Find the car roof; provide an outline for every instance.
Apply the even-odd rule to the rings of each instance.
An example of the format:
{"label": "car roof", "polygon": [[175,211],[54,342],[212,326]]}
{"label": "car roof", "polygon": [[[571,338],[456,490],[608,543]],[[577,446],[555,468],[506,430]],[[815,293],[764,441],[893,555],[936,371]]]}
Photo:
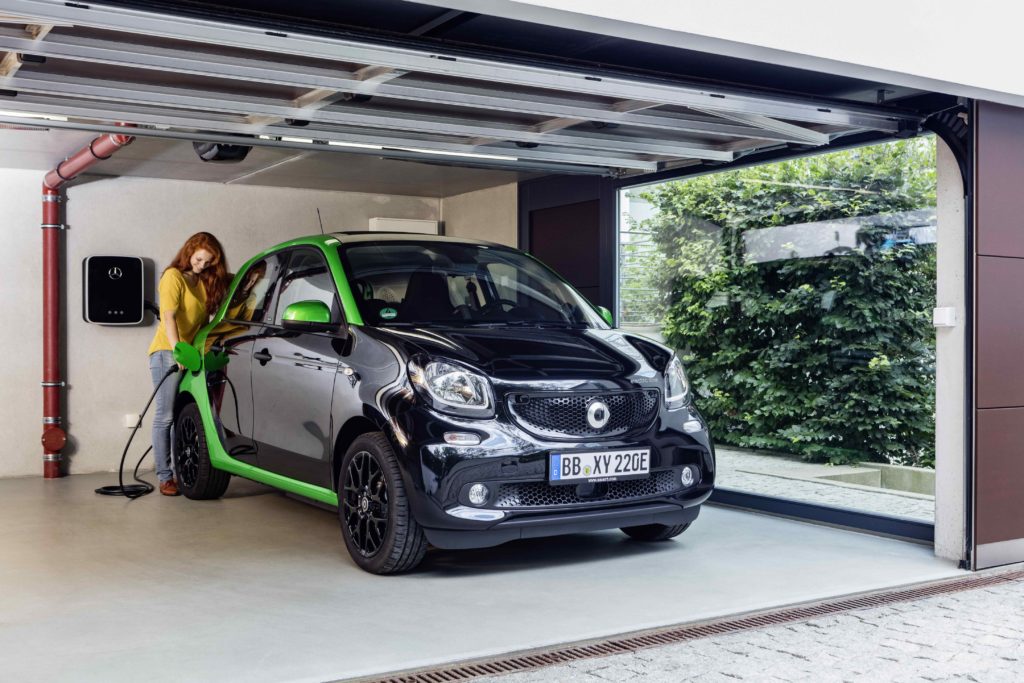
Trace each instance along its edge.
{"label": "car roof", "polygon": [[342,231],[329,233],[341,243],[382,242],[395,241],[431,242],[440,242],[495,246],[507,246],[493,242],[469,238],[394,231],[382,231],[355,230],[351,231]]}

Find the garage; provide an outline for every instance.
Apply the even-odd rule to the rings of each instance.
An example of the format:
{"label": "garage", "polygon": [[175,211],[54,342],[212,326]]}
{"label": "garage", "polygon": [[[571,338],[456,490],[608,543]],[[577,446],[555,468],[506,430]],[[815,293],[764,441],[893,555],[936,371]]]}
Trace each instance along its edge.
{"label": "garage", "polygon": [[[12,0],[0,4],[0,206],[13,254],[3,282],[10,319],[2,340],[17,357],[1,390],[12,447],[0,463],[0,586],[6,596],[0,646],[11,674],[48,680],[121,680],[146,672],[160,680],[333,680],[375,676],[963,576],[970,571],[1021,561],[1017,502],[1005,483],[1021,480],[1012,437],[1021,386],[1015,342],[1019,246],[1007,186],[1022,171],[1014,156],[1020,112],[1000,99],[807,68],[598,31],[599,24],[510,16],[502,2],[481,12],[444,6],[456,3],[59,2]],[[459,343],[521,382],[532,357],[521,348],[548,344],[542,373],[550,391],[567,389],[595,366],[591,334],[544,331],[550,321],[537,315],[514,324],[535,260],[501,262],[510,273],[488,280],[444,244],[484,241],[475,251],[530,254],[564,277],[577,314],[640,361],[664,348],[682,364],[693,433],[709,431],[715,444],[674,463],[683,486],[709,484],[698,518],[672,518],[686,534],[657,544],[627,539],[616,527],[652,526],[655,512],[637,506],[633,523],[565,525],[560,536],[531,532],[526,522],[494,548],[439,533],[412,503],[431,548],[403,573],[364,571],[337,516],[349,462],[341,456],[370,431],[338,418],[338,387],[361,385],[381,408],[395,388],[376,385],[372,355],[356,364],[350,347],[371,349],[381,327],[393,340],[375,347],[401,363],[406,396],[441,362],[409,360],[407,377],[400,337],[420,348],[456,347],[418,255],[386,247],[411,243],[430,245],[429,271],[444,259],[461,296]],[[222,496],[99,497],[95,489],[125,480],[148,445],[152,412],[125,449],[153,388],[141,353],[160,323],[158,280],[188,235],[207,230],[220,239],[231,274],[299,272],[290,250],[283,266],[266,250],[337,246],[344,353],[334,340],[320,356],[290,359],[288,375],[260,377],[263,336],[202,335],[212,346],[185,365],[181,387],[210,398],[213,354],[249,346],[244,375],[223,372],[231,386],[217,412],[202,415],[208,435],[241,434],[248,409],[256,451],[225,447]],[[295,463],[269,465],[273,435],[324,448],[323,469],[298,486]],[[421,427],[459,449],[479,445],[470,404]],[[137,265],[141,291],[113,288],[128,304],[102,304],[94,278]],[[513,507],[523,507],[527,489],[546,502],[556,498],[544,473],[554,452],[543,439],[539,484],[525,475]],[[417,461],[420,488],[460,451],[438,447]],[[578,484],[595,500],[632,488],[629,480]],[[477,522],[475,479],[460,480],[463,509]],[[509,455],[488,442],[475,457],[515,468]],[[324,358],[335,350],[321,419]],[[142,478],[156,482],[152,458],[142,461]],[[289,388],[296,367],[315,370]]]}

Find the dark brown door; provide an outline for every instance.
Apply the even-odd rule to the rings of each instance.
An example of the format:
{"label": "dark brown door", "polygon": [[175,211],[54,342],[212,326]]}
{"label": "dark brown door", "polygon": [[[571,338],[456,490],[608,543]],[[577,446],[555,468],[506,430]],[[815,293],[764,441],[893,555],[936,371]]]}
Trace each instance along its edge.
{"label": "dark brown door", "polygon": [[594,200],[537,210],[530,212],[529,241],[531,253],[558,273],[575,287],[592,303],[599,304],[599,213],[600,201]]}
{"label": "dark brown door", "polygon": [[972,124],[975,130],[975,339],[976,343],[973,567],[982,568],[1024,561],[1024,298],[1024,195],[1020,191],[1024,184],[1024,109],[979,101]]}

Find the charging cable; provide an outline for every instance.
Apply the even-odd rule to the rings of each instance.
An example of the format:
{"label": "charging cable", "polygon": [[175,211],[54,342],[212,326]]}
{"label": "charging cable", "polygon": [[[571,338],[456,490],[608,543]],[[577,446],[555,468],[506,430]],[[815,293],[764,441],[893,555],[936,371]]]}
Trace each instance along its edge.
{"label": "charging cable", "polygon": [[95,489],[96,494],[111,496],[123,496],[131,499],[135,499],[153,492],[156,487],[139,477],[138,471],[142,462],[152,449],[152,445],[144,452],[136,464],[133,472],[133,476],[137,484],[125,485],[123,479],[123,471],[127,453],[135,435],[141,427],[143,418],[148,410],[159,390],[165,381],[178,372],[178,368],[175,364],[166,373],[154,390],[141,414],[128,439],[122,454],[119,467],[118,485],[105,486]]}

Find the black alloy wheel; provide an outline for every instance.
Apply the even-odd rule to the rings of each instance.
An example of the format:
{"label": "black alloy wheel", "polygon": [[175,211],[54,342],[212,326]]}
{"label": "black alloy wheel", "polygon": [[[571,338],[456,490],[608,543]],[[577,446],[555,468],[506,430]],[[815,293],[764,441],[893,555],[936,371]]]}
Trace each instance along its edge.
{"label": "black alloy wheel", "polygon": [[199,427],[191,415],[179,420],[175,433],[177,458],[176,457],[176,470],[179,482],[183,486],[194,488],[199,475]]}
{"label": "black alloy wheel", "polygon": [[178,488],[189,499],[214,499],[222,496],[230,483],[231,474],[215,468],[210,459],[208,446],[198,406],[194,403],[189,403],[179,413],[175,422],[173,449],[174,468],[178,481]]}
{"label": "black alloy wheel", "polygon": [[364,570],[378,574],[389,574],[407,571],[419,564],[425,555],[427,544],[425,536],[412,515],[405,491],[397,458],[384,434],[375,432],[361,435],[349,447],[342,461],[338,480],[339,502],[338,510],[343,537],[347,548],[354,561]]}
{"label": "black alloy wheel", "polygon": [[365,450],[357,452],[349,463],[346,474],[343,495],[343,515],[354,545],[364,557],[369,557],[378,552],[384,541],[388,527],[388,499],[386,481],[380,465],[371,453]]}

